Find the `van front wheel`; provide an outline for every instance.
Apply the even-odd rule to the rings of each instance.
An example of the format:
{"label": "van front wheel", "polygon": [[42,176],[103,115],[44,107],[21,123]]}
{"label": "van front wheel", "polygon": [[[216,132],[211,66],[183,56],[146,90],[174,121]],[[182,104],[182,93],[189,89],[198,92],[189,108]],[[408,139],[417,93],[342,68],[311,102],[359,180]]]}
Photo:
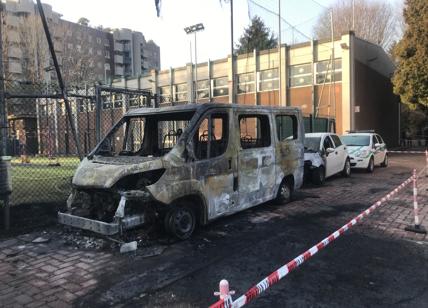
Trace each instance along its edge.
{"label": "van front wheel", "polygon": [[174,206],[166,213],[164,223],[166,231],[171,235],[181,240],[185,240],[191,237],[195,229],[196,223],[196,217],[194,212],[192,208],[188,206]]}

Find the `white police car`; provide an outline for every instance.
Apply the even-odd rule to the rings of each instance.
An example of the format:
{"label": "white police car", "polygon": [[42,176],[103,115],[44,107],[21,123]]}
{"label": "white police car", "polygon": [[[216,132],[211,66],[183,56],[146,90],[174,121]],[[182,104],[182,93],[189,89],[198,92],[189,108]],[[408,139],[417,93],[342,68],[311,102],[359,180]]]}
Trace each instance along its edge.
{"label": "white police car", "polygon": [[385,168],[388,164],[388,157],[386,145],[381,136],[373,131],[357,131],[355,132],[350,132],[340,137],[343,143],[347,145],[347,149],[351,160],[351,167],[365,169],[369,172],[373,172],[375,165],[379,165]]}

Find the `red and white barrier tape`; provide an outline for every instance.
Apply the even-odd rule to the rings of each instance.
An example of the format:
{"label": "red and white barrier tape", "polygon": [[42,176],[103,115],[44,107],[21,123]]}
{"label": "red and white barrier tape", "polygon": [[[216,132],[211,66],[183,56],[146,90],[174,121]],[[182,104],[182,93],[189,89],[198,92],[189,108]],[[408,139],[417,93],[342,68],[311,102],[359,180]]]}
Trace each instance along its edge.
{"label": "red and white barrier tape", "polygon": [[346,224],[312,247],[275,271],[251,288],[243,295],[234,301],[233,302],[230,295],[225,298],[218,301],[209,307],[211,308],[230,308],[228,307],[237,308],[246,305],[267,289],[279,281],[322,249],[324,248],[359,222],[366,216],[370,214],[402,189],[414,180],[414,174],[411,177],[398,186],[367,209],[351,220]]}
{"label": "red and white barrier tape", "polygon": [[395,153],[410,154],[426,154],[426,151],[392,151],[388,150],[387,153]]}

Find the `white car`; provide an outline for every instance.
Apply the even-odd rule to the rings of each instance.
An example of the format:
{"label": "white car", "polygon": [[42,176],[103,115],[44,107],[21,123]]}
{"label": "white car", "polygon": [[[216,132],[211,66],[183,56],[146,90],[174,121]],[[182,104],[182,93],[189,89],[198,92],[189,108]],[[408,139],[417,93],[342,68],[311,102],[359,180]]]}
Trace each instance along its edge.
{"label": "white car", "polygon": [[374,132],[370,131],[371,132],[351,132],[340,137],[343,143],[347,145],[351,161],[351,167],[365,169],[370,173],[374,171],[375,164],[384,167],[388,167],[388,156],[385,142],[383,141],[382,137]]}
{"label": "white car", "polygon": [[306,133],[304,142],[305,148],[304,158],[305,162],[305,174],[307,178],[310,178],[313,183],[319,185],[323,184],[326,178],[338,173],[341,172],[344,177],[349,177],[351,173],[351,165],[346,146],[341,141],[337,135],[332,133]]}

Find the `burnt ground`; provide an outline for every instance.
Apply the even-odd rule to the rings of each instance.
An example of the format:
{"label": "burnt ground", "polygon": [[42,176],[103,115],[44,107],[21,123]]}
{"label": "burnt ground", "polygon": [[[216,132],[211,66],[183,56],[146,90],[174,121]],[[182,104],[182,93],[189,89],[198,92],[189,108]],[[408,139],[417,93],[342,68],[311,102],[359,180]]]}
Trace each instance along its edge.
{"label": "burnt ground", "polygon": [[[392,154],[389,168],[376,168],[374,173],[354,172],[350,178],[333,177],[322,187],[306,186],[295,194],[295,201],[286,205],[265,204],[232,216],[221,219],[199,230],[192,239],[184,242],[173,242],[157,232],[150,236],[139,236],[139,248],[136,253],[120,255],[115,244],[86,245],[90,239],[86,234],[65,231],[57,226],[46,227],[43,234],[40,230],[0,241],[0,306],[23,305],[93,307],[122,306],[129,307],[206,307],[217,300],[213,295],[221,279],[226,278],[237,294],[236,298],[273,271],[327,236],[410,176],[412,168],[422,169],[425,158],[421,155]],[[252,307],[325,307],[352,307],[371,306],[424,307],[428,301],[428,237],[404,231],[404,227],[412,223],[412,201],[410,185],[388,203],[293,272],[252,302]],[[421,178],[419,184],[419,199],[423,224],[428,228],[428,179]],[[27,240],[41,235],[51,240],[45,244],[34,244]]]}

